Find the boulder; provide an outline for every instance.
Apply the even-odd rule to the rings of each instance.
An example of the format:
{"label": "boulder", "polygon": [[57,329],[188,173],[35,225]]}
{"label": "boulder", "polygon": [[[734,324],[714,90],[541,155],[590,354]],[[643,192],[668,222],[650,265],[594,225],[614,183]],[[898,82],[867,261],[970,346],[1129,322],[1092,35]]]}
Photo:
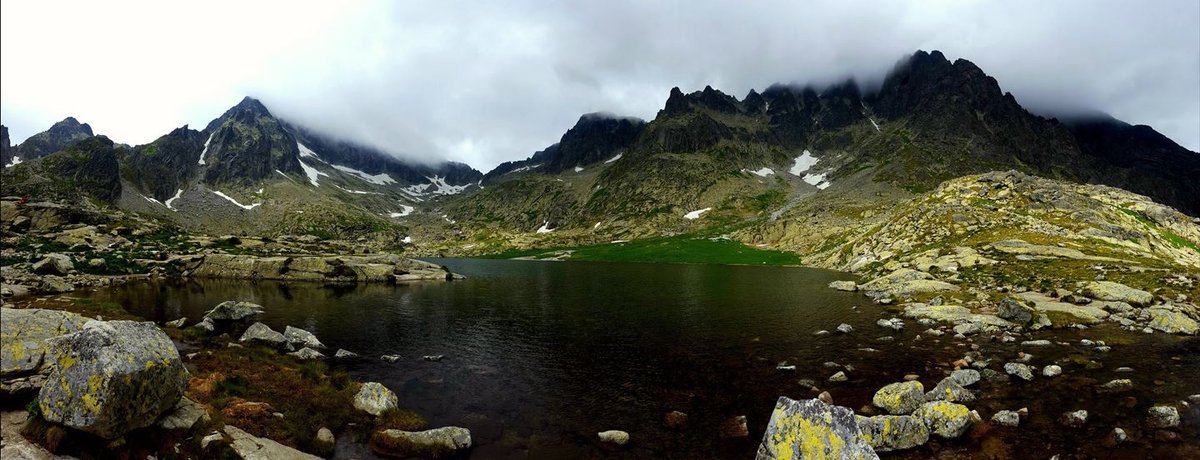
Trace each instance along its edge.
{"label": "boulder", "polygon": [[1013,363],[1011,362],[1004,365],[1004,369],[1007,374],[1016,376],[1026,381],[1033,381],[1033,376],[1032,370],[1028,365],[1020,363]]}
{"label": "boulder", "polygon": [[46,294],[59,294],[75,291],[75,286],[66,280],[58,276],[52,275],[44,275],[39,281],[37,285],[37,291]]}
{"label": "boulder", "polygon": [[770,418],[756,456],[757,460],[782,459],[836,458],[877,459],[877,455],[871,445],[861,434],[853,412],[848,408],[826,404],[816,399],[797,401],[784,397],[780,397]]}
{"label": "boulder", "polygon": [[1152,407],[1148,410],[1147,425],[1152,428],[1174,428],[1180,426],[1180,416],[1176,407],[1157,405]]}
{"label": "boulder", "polygon": [[603,443],[618,446],[625,446],[629,441],[629,435],[627,432],[618,430],[610,430],[597,433],[599,440]]}
{"label": "boulder", "polygon": [[836,329],[837,331],[841,333],[849,333],[853,331],[853,327],[850,325],[845,323],[841,323]]}
{"label": "boulder", "polygon": [[1200,332],[1200,323],[1184,314],[1164,308],[1150,308],[1145,310],[1149,316],[1150,320],[1147,326],[1153,329],[1168,333],[1176,334],[1195,335]]}
{"label": "boulder", "polygon": [[260,344],[276,348],[282,348],[288,343],[283,334],[272,329],[268,326],[260,322],[256,322],[246,329],[246,330],[238,340],[240,342],[248,342]]}
{"label": "boulder", "polygon": [[210,418],[204,407],[198,403],[186,397],[182,397],[171,412],[168,413],[158,421],[157,425],[163,429],[172,430],[189,430],[193,428],[197,422],[203,420],[207,422]]}
{"label": "boulder", "polygon": [[961,370],[956,370],[951,373],[950,378],[963,387],[970,386],[980,381],[981,377],[980,372],[974,369],[959,369]]}
{"label": "boulder", "polygon": [[923,385],[918,381],[905,381],[907,382],[894,383],[884,386],[874,394],[872,401],[874,405],[894,415],[903,414],[909,414],[918,408],[924,402],[924,392]]}
{"label": "boulder", "polygon": [[0,308],[0,377],[8,378],[41,371],[45,363],[43,359],[49,345],[48,340],[63,335],[79,331],[90,320],[77,314],[54,310]]}
{"label": "boulder", "polygon": [[976,401],[976,395],[971,391],[965,388],[953,376],[945,378],[933,389],[924,395],[924,401],[943,401],[965,403]]}
{"label": "boulder", "polygon": [[953,439],[962,435],[971,424],[971,414],[969,409],[963,405],[945,401],[935,401],[922,404],[911,416],[923,420],[932,433],[946,439]]}
{"label": "boulder", "polygon": [[325,427],[321,427],[318,431],[313,441],[312,445],[313,451],[325,457],[332,457],[336,450],[336,439],[331,430]]}
{"label": "boulder", "polygon": [[318,351],[307,347],[301,349],[287,354],[294,357],[303,360],[326,359],[326,356]]}
{"label": "boulder", "polygon": [[833,382],[843,382],[848,381],[847,375],[842,371],[838,371],[838,372],[829,377],[828,381]]}
{"label": "boulder", "polygon": [[999,305],[997,316],[1004,319],[1020,325],[1028,325],[1034,319],[1034,309],[1013,298],[1009,297],[1002,300]]}
{"label": "boulder", "polygon": [[928,442],[930,434],[929,428],[924,421],[915,417],[904,415],[884,415],[868,417],[855,415],[860,434],[871,446],[877,452],[884,452],[907,449],[923,445]]}
{"label": "boulder", "polygon": [[44,258],[33,264],[31,268],[35,273],[43,275],[66,275],[73,271],[74,267],[70,258],[62,254],[52,253],[46,255]]}
{"label": "boulder", "polygon": [[1046,377],[1055,377],[1062,374],[1062,368],[1057,365],[1046,365],[1042,370],[1042,374]]}
{"label": "boulder", "polygon": [[1083,295],[1099,300],[1108,301],[1123,302],[1135,305],[1149,305],[1153,299],[1153,295],[1146,291],[1135,289],[1117,282],[1107,281],[1093,281],[1084,286],[1082,290]]}
{"label": "boulder", "polygon": [[336,359],[345,359],[354,358],[359,356],[358,354],[344,349],[339,349],[335,352],[334,357]]}
{"label": "boulder", "polygon": [[205,314],[204,318],[214,321],[240,321],[263,314],[264,308],[260,305],[242,301],[226,301],[219,304]]}
{"label": "boulder", "polygon": [[857,291],[857,284],[853,281],[834,281],[829,283],[828,287],[836,290],[843,291],[852,292]]}
{"label": "boulder", "polygon": [[182,328],[186,323],[188,317],[180,317],[178,319],[164,323],[165,326],[177,328]]}
{"label": "boulder", "polygon": [[293,327],[289,325],[285,329],[283,336],[291,345],[298,348],[305,347],[316,349],[323,349],[326,347],[313,334],[303,329]]}
{"label": "boulder", "polygon": [[1129,391],[1133,389],[1133,383],[1131,379],[1115,379],[1101,385],[1096,388],[1097,393],[1102,394],[1111,394]]}
{"label": "boulder", "polygon": [[381,384],[376,382],[367,382],[362,384],[361,388],[354,398],[354,407],[375,416],[379,415],[385,411],[390,409],[394,409],[398,407],[398,397],[390,390]]}
{"label": "boulder", "polygon": [[305,453],[279,443],[270,439],[256,437],[231,425],[226,425],[223,430],[231,439],[230,446],[242,460],[265,460],[284,459],[307,460],[320,460],[320,457]]}
{"label": "boulder", "polygon": [[462,454],[471,448],[472,444],[471,435],[468,429],[457,427],[443,427],[429,430],[413,432],[394,429],[383,430],[375,433],[371,438],[370,445],[375,452],[382,455],[406,458],[444,458]]}
{"label": "boulder", "polygon": [[999,426],[1010,427],[1018,427],[1020,420],[1019,414],[1017,412],[1009,410],[1001,410],[994,414],[991,419],[992,423]]}
{"label": "boulder", "polygon": [[93,321],[85,325],[81,331],[52,339],[49,355],[56,363],[39,395],[40,409],[45,419],[113,440],[133,429],[151,425],[163,414],[174,407],[182,396],[189,376],[171,339],[152,322],[116,321]]}

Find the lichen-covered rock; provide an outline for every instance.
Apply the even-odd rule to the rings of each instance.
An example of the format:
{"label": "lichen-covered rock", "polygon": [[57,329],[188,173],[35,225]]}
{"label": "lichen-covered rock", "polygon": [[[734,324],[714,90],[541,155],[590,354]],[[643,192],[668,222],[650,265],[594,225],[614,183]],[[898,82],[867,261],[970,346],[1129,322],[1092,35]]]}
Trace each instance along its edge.
{"label": "lichen-covered rock", "polygon": [[75,286],[63,278],[55,275],[44,275],[37,284],[37,291],[44,294],[57,294],[75,291]]}
{"label": "lichen-covered rock", "polygon": [[324,359],[327,357],[318,351],[307,347],[305,347],[298,350],[287,354],[291,356],[295,357],[301,360],[307,360]]}
{"label": "lichen-covered rock", "polygon": [[264,308],[260,305],[242,301],[226,301],[221,303],[205,314],[204,318],[214,321],[240,321],[263,314]]}
{"label": "lichen-covered rock", "polygon": [[362,386],[354,398],[354,407],[370,414],[376,416],[389,409],[393,409],[398,407],[398,398],[392,391],[381,384],[376,382],[365,382]]}
{"label": "lichen-covered rock", "polygon": [[1109,281],[1094,281],[1087,284],[1081,291],[1084,295],[1098,300],[1124,302],[1135,305],[1148,305],[1152,302],[1153,298],[1152,294],[1146,291],[1135,289],[1120,283]]}
{"label": "lichen-covered rock", "polygon": [[1178,334],[1195,335],[1200,332],[1200,323],[1184,314],[1164,308],[1150,308],[1144,311],[1149,315],[1150,320],[1146,326],[1167,333]]}
{"label": "lichen-covered rock", "polygon": [[315,335],[303,329],[293,327],[289,325],[285,329],[283,336],[291,345],[298,348],[305,347],[316,349],[324,349],[325,345],[320,342]]}
{"label": "lichen-covered rock", "polygon": [[90,320],[77,314],[54,310],[1,308],[0,313],[0,377],[18,376],[39,371],[44,365],[43,357],[49,345],[47,340],[66,334],[78,331]]}
{"label": "lichen-covered rock", "polygon": [[945,439],[953,439],[962,435],[971,424],[971,414],[969,409],[964,405],[943,401],[926,402],[911,415],[924,421],[931,432]]}
{"label": "lichen-covered rock", "polygon": [[882,415],[873,417],[855,416],[861,436],[878,452],[883,452],[908,449],[922,445],[928,442],[930,432],[928,427],[923,420],[907,415]]}
{"label": "lichen-covered rock", "polygon": [[834,281],[829,283],[828,287],[836,290],[843,291],[852,292],[857,290],[857,284],[853,281]]}
{"label": "lichen-covered rock", "polygon": [[230,446],[242,460],[266,460],[283,459],[306,460],[320,460],[320,457],[305,453],[279,443],[270,439],[256,437],[231,425],[226,425],[223,430],[231,439]]}
{"label": "lichen-covered rock", "polygon": [[921,404],[925,402],[923,385],[918,381],[907,381],[885,385],[873,395],[872,402],[875,406],[883,409],[892,415],[909,414],[918,408]]}
{"label": "lichen-covered rock", "polygon": [[1001,410],[994,414],[991,419],[991,422],[999,426],[1010,427],[1016,427],[1019,425],[1020,419],[1018,412],[1009,410]]}
{"label": "lichen-covered rock", "polygon": [[808,459],[825,458],[874,459],[878,458],[870,444],[861,434],[853,413],[849,408],[827,404],[816,399],[798,401],[780,396],[769,422],[756,455],[758,460],[777,459]]}
{"label": "lichen-covered rock", "polygon": [[1005,298],[1000,303],[998,309],[997,316],[1001,318],[1015,323],[1021,325],[1028,325],[1034,318],[1035,310],[1030,307],[1013,298]]}
{"label": "lichen-covered rock", "polygon": [[597,433],[598,438],[602,443],[611,444],[617,446],[625,446],[629,441],[630,437],[627,432],[618,430],[609,430]]}
{"label": "lichen-covered rock", "polygon": [[45,419],[111,439],[118,437],[131,430],[151,425],[164,413],[174,407],[182,396],[188,377],[177,350],[168,336],[152,322],[116,321],[103,322],[93,321],[85,325],[81,331],[52,339],[48,356],[54,363],[45,385],[39,395],[40,409]]}
{"label": "lichen-covered rock", "polygon": [[1171,428],[1178,427],[1180,423],[1180,418],[1177,408],[1170,406],[1160,406],[1152,406],[1148,411],[1147,421],[1147,425],[1153,428]]}
{"label": "lichen-covered rock", "polygon": [[240,342],[250,342],[265,345],[276,348],[282,348],[287,342],[283,334],[270,328],[270,327],[260,322],[256,322],[246,329],[242,336],[237,340]]}
{"label": "lichen-covered rock", "polygon": [[981,377],[980,372],[974,369],[960,369],[952,372],[950,376],[955,382],[964,387],[972,385],[980,381]]}
{"label": "lichen-covered rock", "polygon": [[1019,377],[1026,381],[1033,381],[1033,374],[1032,370],[1028,365],[1020,363],[1013,363],[1012,362],[1004,364],[1004,369],[1007,374]]}
{"label": "lichen-covered rock", "polygon": [[945,378],[933,389],[924,395],[924,401],[945,401],[952,402],[967,403],[975,401],[976,395],[971,391],[965,388],[953,376]]}
{"label": "lichen-covered rock", "polygon": [[470,431],[465,428],[451,426],[416,432],[390,429],[377,432],[371,437],[370,446],[377,453],[384,455],[405,458],[443,458],[460,455],[472,447],[472,441]]}

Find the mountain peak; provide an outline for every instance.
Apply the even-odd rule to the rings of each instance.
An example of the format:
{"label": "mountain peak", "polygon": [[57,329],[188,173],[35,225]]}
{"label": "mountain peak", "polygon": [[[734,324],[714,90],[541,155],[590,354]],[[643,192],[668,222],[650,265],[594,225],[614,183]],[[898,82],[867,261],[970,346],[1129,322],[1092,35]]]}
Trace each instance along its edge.
{"label": "mountain peak", "polygon": [[69,116],[52,125],[48,131],[55,133],[62,133],[68,135],[75,133],[80,133],[90,137],[94,135],[91,126],[85,123],[81,123],[74,117]]}

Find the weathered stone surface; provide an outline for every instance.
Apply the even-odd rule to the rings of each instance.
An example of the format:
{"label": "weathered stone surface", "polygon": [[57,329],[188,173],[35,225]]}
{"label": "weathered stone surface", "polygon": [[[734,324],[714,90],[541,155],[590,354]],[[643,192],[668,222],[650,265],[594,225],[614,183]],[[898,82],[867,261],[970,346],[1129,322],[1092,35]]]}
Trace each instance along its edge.
{"label": "weathered stone surface", "polygon": [[66,334],[78,331],[90,320],[77,314],[54,310],[0,308],[0,376],[8,377],[37,372],[44,366],[44,355],[48,348],[48,340]]}
{"label": "weathered stone surface", "polygon": [[782,396],[777,402],[755,457],[760,460],[779,459],[850,458],[861,459],[878,459],[870,444],[861,434],[853,413],[849,408],[826,404],[816,399],[797,401]]}
{"label": "weathered stone surface", "polygon": [[358,354],[344,349],[339,349],[335,352],[334,357],[336,359],[345,359],[354,358],[359,356]]}
{"label": "weathered stone surface", "polygon": [[1033,380],[1033,374],[1031,369],[1028,365],[1020,363],[1013,363],[1011,362],[1004,365],[1005,373],[1016,376],[1026,381],[1030,381]]}
{"label": "weathered stone surface", "polygon": [[848,324],[844,323],[842,323],[835,329],[841,333],[849,333],[853,331],[854,330],[852,326]]}
{"label": "weathered stone surface", "polygon": [[208,254],[202,257],[183,257],[172,260],[183,270],[189,270],[195,277],[212,278],[263,279],[293,281],[376,282],[398,282],[428,280],[446,280],[462,278],[447,271],[440,266],[426,262],[390,254],[355,256],[324,256],[266,257],[236,254]]}
{"label": "weathered stone surface", "polygon": [[844,371],[839,371],[829,377],[828,381],[833,382],[843,382],[848,381],[848,377]]}
{"label": "weathered stone surface", "polygon": [[828,287],[834,289],[841,291],[853,292],[857,290],[857,284],[853,281],[834,281],[829,283]]}
{"label": "weathered stone surface", "polygon": [[923,420],[915,417],[903,415],[884,415],[868,417],[855,415],[856,420],[862,438],[866,440],[876,452],[884,452],[908,449],[925,444],[929,440],[930,432],[928,427]]}
{"label": "weathered stone surface", "polygon": [[306,347],[316,349],[324,349],[325,345],[320,342],[315,335],[303,329],[293,327],[289,325],[285,329],[283,335],[287,342],[297,348]]}
{"label": "weathered stone surface", "polygon": [[331,430],[325,427],[321,427],[317,433],[312,444],[313,451],[325,457],[332,457],[336,450],[336,439]]}
{"label": "weathered stone surface", "polygon": [[1019,415],[1017,412],[1009,410],[1001,410],[994,414],[990,421],[998,426],[1013,427],[1018,427],[1020,420]]}
{"label": "weathered stone surface", "polygon": [[922,404],[911,416],[923,420],[932,432],[943,438],[948,439],[956,438],[965,433],[971,422],[970,410],[966,406],[945,401],[935,401]]}
{"label": "weathered stone surface", "polygon": [[231,425],[226,425],[223,430],[232,440],[230,447],[234,450],[239,457],[244,460],[268,460],[285,459],[308,460],[320,460],[320,457],[302,452],[269,439],[256,437]]}
{"label": "weathered stone surface", "polygon": [[1003,319],[1022,325],[1028,325],[1033,319],[1035,314],[1034,309],[1015,299],[1011,298],[1006,298],[1001,301],[998,309],[997,316]]}
{"label": "weathered stone surface", "polygon": [[1115,261],[1115,259],[1090,256],[1078,250],[1056,246],[1041,245],[1031,244],[1022,240],[1016,239],[999,241],[992,243],[992,247],[997,250],[1006,253],[1016,255],[1024,255],[1088,260]]}
{"label": "weathered stone surface", "polygon": [[1090,305],[1079,305],[1063,302],[1041,294],[1030,292],[1018,294],[1021,299],[1031,302],[1036,313],[1044,315],[1049,319],[1053,327],[1064,327],[1073,324],[1083,324],[1087,325],[1099,323],[1109,316],[1110,314],[1102,308]]}
{"label": "weathered stone surface", "polygon": [[629,435],[627,432],[618,430],[607,430],[609,431],[598,432],[598,437],[601,442],[618,446],[625,446],[629,441]]}
{"label": "weathered stone surface", "polygon": [[1160,331],[1175,334],[1195,335],[1200,332],[1200,323],[1193,319],[1182,313],[1164,308],[1150,308],[1145,310],[1151,319],[1146,326]]}
{"label": "weathered stone surface", "polygon": [[44,275],[39,281],[37,285],[37,291],[46,294],[57,294],[71,292],[75,291],[75,286],[63,278],[53,275]]}
{"label": "weathered stone surface", "polygon": [[872,402],[875,406],[883,409],[893,415],[909,414],[918,408],[924,402],[924,388],[920,381],[905,381],[907,382],[894,383],[884,386],[873,395]]}
{"label": "weathered stone surface", "polygon": [[1129,379],[1115,379],[1097,387],[1096,391],[1101,394],[1108,394],[1119,393],[1132,390],[1133,388],[1133,382]]}
{"label": "weathered stone surface", "polygon": [[930,305],[922,303],[913,303],[905,305],[904,316],[915,319],[927,319],[935,321],[951,323],[970,323],[977,324],[981,327],[991,326],[999,328],[1011,328],[1013,324],[996,316],[972,313],[970,309],[959,305]]}
{"label": "weathered stone surface", "polygon": [[171,412],[168,413],[159,420],[157,424],[161,428],[169,430],[190,430],[198,422],[202,420],[209,421],[209,415],[202,405],[186,397],[182,397]]}
{"label": "weathered stone surface", "polygon": [[242,336],[237,340],[240,342],[250,342],[265,345],[276,348],[282,348],[287,342],[283,334],[270,328],[270,327],[260,322],[256,322],[246,329]]}
{"label": "weathered stone surface", "polygon": [[188,374],[171,339],[152,322],[116,321],[103,322],[93,321],[85,325],[80,331],[53,339],[48,355],[55,363],[39,396],[40,408],[45,419],[111,439],[118,437],[131,430],[153,424],[165,412],[174,407],[182,396]]}
{"label": "weathered stone surface", "polygon": [[405,458],[443,458],[461,454],[472,447],[471,433],[468,429],[457,427],[444,427],[423,431],[415,432],[392,429],[376,432],[372,437],[370,443],[372,449],[376,452],[384,455]]}
{"label": "weathered stone surface", "polygon": [[35,273],[45,275],[66,275],[73,271],[74,267],[70,258],[62,254],[52,253],[45,256],[45,257],[32,265],[32,269]]}
{"label": "weathered stone surface", "polygon": [[1146,291],[1135,289],[1120,283],[1109,281],[1094,281],[1087,284],[1082,290],[1083,295],[1099,300],[1108,301],[1124,302],[1135,305],[1148,305],[1153,301],[1153,295]]}
{"label": "weathered stone surface", "polygon": [[264,310],[262,306],[257,304],[241,301],[226,301],[221,303],[205,314],[204,318],[214,321],[239,321],[254,317],[262,314]]}
{"label": "weathered stone surface", "polygon": [[1178,411],[1175,407],[1158,405],[1150,408],[1147,413],[1147,425],[1153,428],[1174,428],[1180,426],[1180,417]]}
{"label": "weathered stone surface", "polygon": [[1062,368],[1057,365],[1046,365],[1042,370],[1042,374],[1046,377],[1055,377],[1062,374]]}
{"label": "weathered stone surface", "polygon": [[392,391],[381,384],[376,382],[367,382],[362,384],[361,388],[354,398],[354,407],[370,414],[376,416],[389,409],[393,409],[398,407],[398,398]]}
{"label": "weathered stone surface", "polygon": [[924,401],[942,401],[966,403],[976,401],[976,395],[971,391],[965,388],[953,377],[946,377],[933,389],[924,395]]}
{"label": "weathered stone surface", "polygon": [[318,351],[307,347],[305,347],[298,350],[287,354],[302,360],[307,360],[324,359],[327,357]]}
{"label": "weathered stone surface", "polygon": [[980,381],[981,377],[980,372],[974,369],[960,369],[952,372],[949,378],[953,379],[956,382],[963,387],[970,386]]}

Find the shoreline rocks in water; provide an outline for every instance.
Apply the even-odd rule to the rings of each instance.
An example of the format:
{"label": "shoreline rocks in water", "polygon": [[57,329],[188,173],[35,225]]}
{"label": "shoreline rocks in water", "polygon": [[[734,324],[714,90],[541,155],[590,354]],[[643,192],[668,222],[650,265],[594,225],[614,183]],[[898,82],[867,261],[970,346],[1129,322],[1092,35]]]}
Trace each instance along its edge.
{"label": "shoreline rocks in water", "polygon": [[396,409],[398,406],[398,397],[392,391],[381,384],[376,382],[364,382],[354,398],[354,407],[371,415],[377,416],[390,409]]}
{"label": "shoreline rocks in water", "polygon": [[780,397],[771,416],[757,453],[757,460],[808,458],[846,458],[879,459],[871,445],[861,436],[855,415],[849,408],[827,404],[817,399],[795,401],[786,397]]}
{"label": "shoreline rocks in water", "polygon": [[207,278],[254,279],[288,281],[308,281],[356,283],[363,282],[381,282],[398,283],[418,281],[449,281],[463,277],[435,264],[392,254],[377,255],[303,256],[280,256],[268,257],[249,255],[216,253],[212,254],[179,256],[168,261],[182,272],[189,272],[193,277]]}
{"label": "shoreline rocks in water", "polygon": [[472,440],[470,431],[465,428],[450,426],[421,431],[406,431],[395,429],[382,430],[373,434],[370,440],[370,445],[373,451],[382,455],[406,458],[445,458],[462,454],[472,448]]}

